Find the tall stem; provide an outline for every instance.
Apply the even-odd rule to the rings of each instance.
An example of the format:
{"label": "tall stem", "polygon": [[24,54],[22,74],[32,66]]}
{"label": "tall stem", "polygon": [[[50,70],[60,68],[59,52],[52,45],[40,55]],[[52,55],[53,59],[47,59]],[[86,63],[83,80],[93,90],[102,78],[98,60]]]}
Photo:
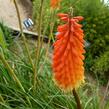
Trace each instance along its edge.
{"label": "tall stem", "polygon": [[73,89],[73,93],[75,100],[77,104],[77,109],[82,109],[79,97],[75,89]]}
{"label": "tall stem", "polygon": [[12,0],[14,1],[14,3],[16,10],[19,23],[20,30],[21,34],[24,44],[26,50],[29,60],[29,61],[31,64],[33,69],[34,69],[34,65],[31,58],[31,54],[30,56],[28,45],[27,45],[25,36],[23,32],[23,27],[22,26],[20,14],[18,6],[16,0]]}
{"label": "tall stem", "polygon": [[[44,0],[41,0],[40,8],[39,17],[38,32],[38,41],[37,48],[40,48],[41,46],[41,36],[42,24],[42,20],[43,12],[43,8]],[[39,50],[40,52],[40,49],[36,49]],[[39,54],[39,53],[38,52],[38,54]]]}
{"label": "tall stem", "polygon": [[33,79],[34,77],[33,86],[33,90],[37,89],[36,88],[36,79],[38,82],[37,75],[38,69],[37,71],[38,67],[38,65],[40,53],[41,47],[42,46],[41,43],[41,33],[42,27],[41,29],[42,23],[42,16],[43,6],[44,0],[41,0],[40,10],[39,14],[39,18],[38,31],[38,39],[36,51],[36,57],[34,67],[35,67],[34,71],[34,75]]}
{"label": "tall stem", "polygon": [[45,54],[44,60],[42,66],[41,65],[40,69],[43,69],[45,62],[46,62],[49,51],[49,49],[51,42],[50,44],[51,40],[54,42],[53,33],[54,26],[55,22],[55,11],[53,10],[51,10],[50,14],[51,12],[51,16],[48,18],[52,19],[50,21],[50,33],[48,39],[48,41]]}
{"label": "tall stem", "polygon": [[32,78],[34,78],[33,83],[33,89],[36,89],[34,88],[36,85],[36,75],[37,77],[36,72],[36,68],[35,67],[37,66],[34,66],[31,56],[29,52],[29,49],[27,44],[26,41],[25,35],[23,34],[23,30],[20,16],[19,8],[18,8],[16,0],[14,0],[14,2],[17,14],[19,23],[20,31],[21,31],[21,35],[23,39],[24,45],[29,59],[30,64],[31,63],[34,77]]}
{"label": "tall stem", "polygon": [[[13,0],[16,10],[19,23],[19,26],[21,34],[24,44],[26,50],[29,60],[30,64],[31,63],[33,70],[34,68],[34,66],[31,58],[31,54],[30,56],[28,45],[27,45],[25,36],[23,32],[23,29],[20,16],[19,8],[18,8],[16,0]],[[17,80],[19,84],[19,85],[25,93],[26,93],[25,89],[24,89],[20,83],[21,82]],[[28,97],[26,95],[26,98],[30,106],[31,106],[31,103]],[[16,77],[16,79],[17,79],[17,78]]]}
{"label": "tall stem", "polygon": [[39,14],[39,18],[38,31],[38,40],[36,52],[36,63],[37,65],[39,54],[40,56],[40,52],[41,42],[41,31],[42,27],[41,29],[42,23],[42,16],[43,6],[44,0],[41,0],[40,10]]}
{"label": "tall stem", "polygon": [[48,53],[51,40],[52,39],[54,43],[53,34],[53,32],[55,20],[55,11],[53,10],[51,10],[51,15],[53,16],[51,16],[50,29],[50,33],[47,45],[46,53],[45,58],[45,61]]}

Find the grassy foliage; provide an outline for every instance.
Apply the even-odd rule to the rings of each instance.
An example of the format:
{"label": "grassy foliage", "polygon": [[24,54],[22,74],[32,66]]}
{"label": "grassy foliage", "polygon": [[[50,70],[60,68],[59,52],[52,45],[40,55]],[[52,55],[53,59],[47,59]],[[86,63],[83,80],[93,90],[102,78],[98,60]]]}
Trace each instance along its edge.
{"label": "grassy foliage", "polygon": [[[9,73],[5,67],[1,62],[0,65],[0,72],[1,76],[0,77],[0,94],[2,97],[4,101],[2,102],[0,99],[0,108],[3,109],[37,109],[67,109],[74,109],[76,108],[76,104],[74,99],[72,93],[65,93],[61,91],[61,90],[57,88],[52,79],[52,77],[51,64],[49,59],[44,63],[43,61],[44,57],[44,53],[43,52],[42,58],[40,62],[40,65],[44,64],[43,69],[42,67],[41,67],[38,73],[38,81],[35,93],[33,92],[32,88],[32,69],[30,63],[27,62],[27,59],[20,57],[20,54],[18,55],[15,54],[10,51],[5,52],[8,54],[10,54],[10,56],[6,58],[7,60],[13,68],[14,69],[17,76],[21,82],[26,91],[26,93],[24,93],[14,81],[9,74]],[[100,104],[102,97],[100,97],[99,86],[98,84],[98,86],[91,84],[87,81],[86,81],[85,85],[81,87],[78,91],[78,92],[80,96],[83,107],[83,109],[99,109]],[[26,101],[25,96],[28,96],[32,104],[32,107],[29,107],[28,104],[27,99]],[[105,109],[108,109],[106,106],[108,106],[108,102],[105,103]]]}

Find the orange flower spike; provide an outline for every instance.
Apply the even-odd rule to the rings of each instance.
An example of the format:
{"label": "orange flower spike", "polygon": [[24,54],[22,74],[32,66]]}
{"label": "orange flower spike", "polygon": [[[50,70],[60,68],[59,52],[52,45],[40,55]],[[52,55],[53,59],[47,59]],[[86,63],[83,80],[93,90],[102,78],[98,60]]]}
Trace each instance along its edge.
{"label": "orange flower spike", "polygon": [[84,71],[83,62],[84,58],[83,53],[85,53],[84,46],[84,41],[83,36],[84,36],[81,24],[78,24],[79,21],[83,20],[83,17],[79,16],[71,18],[70,18],[68,14],[66,14],[60,13],[62,14],[58,14],[58,15],[62,21],[66,22],[66,24],[59,26],[58,27],[58,34],[56,36],[56,42],[52,45],[54,45],[53,62],[54,79],[56,83],[61,89],[70,91],[74,89],[75,88],[79,87],[84,81]]}
{"label": "orange flower spike", "polygon": [[59,4],[61,0],[51,0],[50,4],[52,8],[56,8],[59,7]]}

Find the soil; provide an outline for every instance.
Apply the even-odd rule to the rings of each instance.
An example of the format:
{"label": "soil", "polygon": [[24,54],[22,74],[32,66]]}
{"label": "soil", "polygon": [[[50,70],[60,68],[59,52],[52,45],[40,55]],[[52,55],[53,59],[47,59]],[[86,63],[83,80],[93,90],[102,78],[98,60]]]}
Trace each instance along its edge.
{"label": "soil", "polygon": [[[13,3],[13,0],[0,0],[0,22],[2,22],[6,24],[8,26],[18,28],[19,27],[18,20],[15,7]],[[22,21],[22,23],[25,19],[25,18],[33,16],[32,15],[32,4],[30,0],[16,0],[19,8],[20,14]]]}

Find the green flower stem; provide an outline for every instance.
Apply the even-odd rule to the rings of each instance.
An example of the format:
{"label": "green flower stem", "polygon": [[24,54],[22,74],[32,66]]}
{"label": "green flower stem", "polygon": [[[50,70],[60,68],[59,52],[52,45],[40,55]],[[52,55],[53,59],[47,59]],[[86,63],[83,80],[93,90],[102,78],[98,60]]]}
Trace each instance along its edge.
{"label": "green flower stem", "polygon": [[39,68],[37,68],[39,60],[41,47],[42,46],[41,39],[41,31],[42,27],[41,29],[42,23],[42,18],[43,12],[42,14],[43,10],[43,6],[44,0],[41,0],[40,10],[39,14],[39,18],[38,31],[37,29],[38,33],[38,39],[36,51],[36,57],[34,66],[35,66],[34,72],[34,76],[33,87],[33,91],[37,90],[36,89],[36,79],[38,81],[37,77],[37,73],[35,73],[39,71],[37,69]]}
{"label": "green flower stem", "polygon": [[19,23],[19,24],[21,35],[22,36],[25,48],[29,59],[29,61],[31,64],[33,69],[34,69],[34,65],[32,61],[31,55],[30,55],[28,46],[26,40],[25,35],[24,35],[21,21],[19,9],[17,5],[17,4],[16,0],[12,0],[14,1],[14,3],[16,10]]}
{"label": "green flower stem", "polygon": [[53,32],[55,19],[55,11],[53,10],[51,10],[51,20],[50,29],[50,33],[47,46],[45,58],[46,59],[48,53],[51,40],[52,39],[54,43]]}
{"label": "green flower stem", "polygon": [[40,69],[43,69],[45,63],[47,59],[47,56],[49,52],[49,50],[51,39],[54,43],[53,32],[55,20],[55,14],[56,14],[54,10],[51,9],[51,13],[50,11],[51,15],[49,18],[51,19],[50,24],[50,33],[48,39],[48,41],[46,49],[45,56],[42,66],[41,65]]}
{"label": "green flower stem", "polygon": [[[25,35],[24,35],[21,21],[19,9],[17,5],[17,4],[16,0],[13,0],[16,10],[19,23],[19,24],[21,35],[23,39],[24,45],[29,59],[30,64],[31,62],[32,68],[33,69],[34,69],[34,65],[31,58],[31,54],[30,56],[28,45],[27,46]],[[31,106],[31,103],[28,97],[26,95],[26,98],[30,106]],[[26,92],[23,87],[22,88],[22,89],[25,93]],[[23,85],[20,85],[20,82],[19,85],[21,86]]]}
{"label": "green flower stem", "polygon": [[36,68],[35,67],[37,66],[34,66],[31,56],[29,52],[29,49],[27,44],[26,41],[25,35],[23,34],[23,30],[21,21],[20,14],[17,4],[16,0],[14,0],[14,2],[17,14],[19,22],[20,32],[21,30],[21,35],[23,39],[24,45],[26,49],[27,54],[29,59],[29,63],[30,62],[32,66],[34,78],[33,76],[34,80],[33,81],[33,89],[36,85],[36,76],[37,78],[36,72]]}
{"label": "green flower stem", "polygon": [[[36,45],[40,48],[42,45],[42,44],[41,40],[42,42],[41,37],[42,24],[42,20],[43,12],[43,8],[44,0],[41,0],[40,9],[40,13],[39,11],[40,15],[39,13],[39,18],[38,31],[38,45]],[[39,49],[38,49],[39,51],[41,50]],[[42,39],[43,39],[43,38],[42,37]]]}
{"label": "green flower stem", "polygon": [[73,93],[75,100],[77,104],[77,109],[82,109],[79,97],[75,89],[73,89]]}

